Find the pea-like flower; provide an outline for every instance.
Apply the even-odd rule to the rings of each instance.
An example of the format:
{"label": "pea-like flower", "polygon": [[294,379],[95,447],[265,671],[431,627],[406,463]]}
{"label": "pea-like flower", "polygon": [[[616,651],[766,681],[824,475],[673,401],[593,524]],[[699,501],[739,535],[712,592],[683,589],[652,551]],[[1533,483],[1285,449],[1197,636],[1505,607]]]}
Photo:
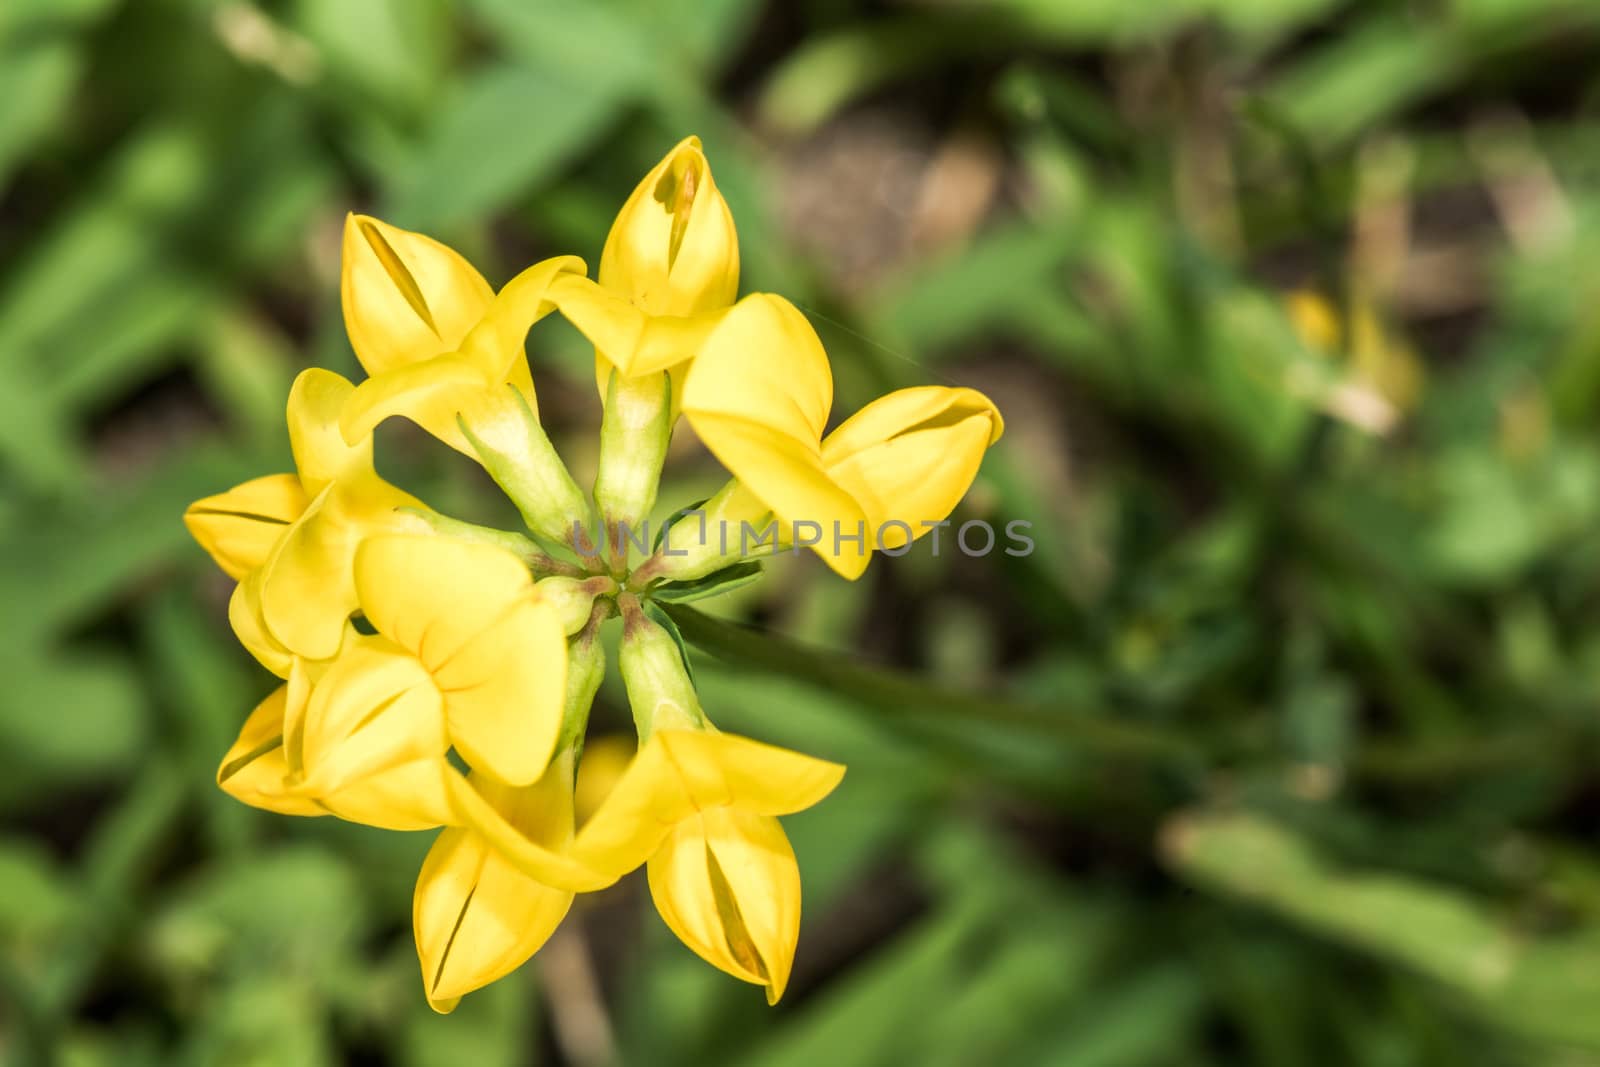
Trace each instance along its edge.
{"label": "pea-like flower", "polygon": [[[805,521],[815,531],[809,545],[838,573],[853,580],[865,570],[874,547],[892,550],[926,534],[949,515],[971,486],[987,448],[1000,437],[1004,425],[992,401],[973,389],[929,386],[900,390],[877,399],[825,435],[833,397],[831,367],[820,340],[802,313],[782,297],[760,293],[742,300],[712,333],[690,367],[683,394],[683,412],[699,437],[736,477],[705,509],[716,527],[761,526],[774,519],[774,547],[795,543],[794,524]],[[729,561],[707,551],[690,552],[677,560],[664,556],[662,573],[681,579],[698,576]],[[722,544],[721,535],[703,544]]]}
{"label": "pea-like flower", "polygon": [[[774,528],[759,551],[809,544],[841,575],[858,577],[876,547],[895,554],[953,512],[1002,428],[995,406],[975,390],[926,385],[882,396],[828,432],[834,390],[827,354],[799,308],[770,293],[740,299],[736,228],[699,140],[677,144],[635,187],[610,230],[592,280],[581,258],[560,255],[531,265],[496,291],[466,259],[439,241],[359,214],[346,219],[340,294],[351,346],[368,376],[357,384],[322,369],[300,374],[286,405],[295,472],[258,478],[194,503],[184,521],[235,585],[227,616],[242,645],[282,681],[249,715],[216,773],[220,787],[243,802],[291,816],[334,816],[378,828],[438,831],[416,881],[412,919],[425,999],[439,1012],[519,967],[553,935],[579,893],[598,892],[642,867],[660,917],[693,952],[778,1001],[787,986],[800,935],[800,866],[779,819],[821,802],[842,780],[841,764],[717,730],[706,714],[660,603],[714,592],[735,555],[718,543],[631,559],[628,533],[653,507],[672,427],[681,414],[734,478],[704,508],[707,519]],[[387,418],[403,417],[481,464],[521,512],[526,532],[485,528],[439,514],[374,472],[373,431]],[[593,342],[602,403],[598,470],[591,495],[580,491],[541,425],[525,339],[554,310]],[[621,616],[620,667],[639,742],[604,790],[583,757],[587,722],[605,667],[601,629]]]}
{"label": "pea-like flower", "polygon": [[678,144],[638,183],[617,217],[606,240],[595,282],[575,275],[559,279],[553,294],[563,313],[597,345],[597,378],[603,396],[613,368],[623,380],[660,372],[693,358],[702,340],[736,298],[741,267],[733,216],[718,189],[698,137],[689,137]]}
{"label": "pea-like flower", "polygon": [[554,308],[549,290],[559,276],[584,272],[584,262],[571,255],[544,260],[519,274],[497,294],[462,256],[436,240],[354,214],[346,220],[341,295],[347,329],[361,364],[370,374],[342,409],[342,429],[347,442],[363,441],[386,417],[404,416],[452,447],[483,464],[516,504],[533,531],[560,541],[568,515],[584,510],[583,499],[540,427],[535,390],[523,347],[528,330]]}
{"label": "pea-like flower", "polygon": [[[285,700],[280,740],[289,774],[281,788],[287,795],[321,797],[334,794],[356,774],[427,758],[441,764],[451,745],[472,765],[511,785],[527,785],[540,778],[554,753],[563,718],[567,645],[559,612],[541,599],[524,564],[499,548],[437,537],[393,536],[372,538],[361,546],[351,567],[360,609],[378,633],[368,636],[346,629],[344,644],[326,668],[300,668],[315,675],[311,686],[286,686],[306,692],[305,700]],[[450,810],[440,784],[425,789],[433,812]]]}
{"label": "pea-like flower", "polygon": [[638,755],[579,836],[573,851],[583,862],[603,870],[625,871],[647,860],[650,889],[660,915],[678,937],[704,959],[735,977],[766,987],[769,1003],[776,1003],[787,983],[800,928],[800,878],[796,859],[776,816],[802,811],[823,799],[842,779],[843,766],[717,731],[704,714],[672,637],[634,605],[625,605],[621,668],[642,740]]}
{"label": "pea-like flower", "polygon": [[184,518],[192,534],[238,583],[229,612],[240,641],[269,669],[285,678],[294,656],[326,660],[338,651],[347,619],[357,604],[352,565],[356,548],[369,533],[428,529],[417,513],[422,502],[380,478],[374,470],[370,436],[348,445],[338,428],[341,415],[354,387],[335,373],[315,368],[300,373],[289,393],[287,418],[291,448],[298,473],[259,478],[191,505]]}

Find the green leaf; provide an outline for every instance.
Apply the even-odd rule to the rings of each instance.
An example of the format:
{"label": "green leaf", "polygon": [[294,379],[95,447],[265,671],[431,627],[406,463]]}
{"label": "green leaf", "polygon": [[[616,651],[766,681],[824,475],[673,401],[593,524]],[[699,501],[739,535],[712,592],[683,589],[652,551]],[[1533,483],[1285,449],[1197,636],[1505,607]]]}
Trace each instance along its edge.
{"label": "green leaf", "polygon": [[133,665],[119,654],[105,651],[43,654],[13,647],[0,656],[0,676],[6,677],[7,705],[21,713],[0,715],[0,766],[5,766],[9,792],[20,787],[82,782],[117,774],[132,763],[147,739],[146,698]]}
{"label": "green leaf", "polygon": [[449,6],[436,0],[412,0],[398,4],[385,0],[341,0],[333,5],[313,0],[298,0],[294,9],[295,24],[318,51],[327,76],[348,81],[384,105],[412,112],[423,112],[442,80],[455,34]]}
{"label": "green leaf", "polygon": [[1530,937],[1502,924],[1486,904],[1452,888],[1379,871],[1340,871],[1288,830],[1252,813],[1200,813],[1175,820],[1164,832],[1167,858],[1186,879],[1275,913],[1307,930],[1413,969],[1475,1001],[1476,1009],[1517,1031],[1539,1039],[1573,1044],[1600,1053],[1600,1017],[1579,1007],[1600,995],[1600,929],[1587,928],[1555,938]]}
{"label": "green leaf", "polygon": [[1043,706],[988,693],[966,693],[912,676],[861,663],[841,654],[810,647],[710,617],[686,606],[666,604],[659,609],[675,621],[686,639],[735,667],[788,677],[837,693],[883,714],[888,722],[919,717],[956,723],[985,724],[1011,728],[1026,736],[1064,740],[1100,755],[1183,765],[1197,755],[1189,738],[1064,708]]}
{"label": "green leaf", "polygon": [[311,984],[328,977],[328,969],[347,956],[371,921],[354,869],[336,852],[296,845],[212,869],[174,892],[164,913],[154,918],[149,928],[150,948],[169,974],[199,976],[230,972],[246,974],[267,969]]}
{"label": "green leaf", "polygon": [[650,599],[677,603],[686,603],[731,592],[759,580],[763,572],[763,564],[758,560],[749,560],[736,563],[701,578],[685,582],[668,582],[652,587],[649,591]]}
{"label": "green leaf", "polygon": [[71,882],[39,843],[23,838],[0,839],[0,884],[6,885],[6,893],[0,895],[0,937],[17,959],[34,956],[40,945],[71,921],[78,903]]}
{"label": "green leaf", "polygon": [[598,138],[620,112],[626,98],[621,86],[606,81],[586,82],[555,71],[502,63],[479,72],[442,108],[423,141],[414,164],[397,181],[387,214],[400,224],[425,231],[447,230],[527,199]]}

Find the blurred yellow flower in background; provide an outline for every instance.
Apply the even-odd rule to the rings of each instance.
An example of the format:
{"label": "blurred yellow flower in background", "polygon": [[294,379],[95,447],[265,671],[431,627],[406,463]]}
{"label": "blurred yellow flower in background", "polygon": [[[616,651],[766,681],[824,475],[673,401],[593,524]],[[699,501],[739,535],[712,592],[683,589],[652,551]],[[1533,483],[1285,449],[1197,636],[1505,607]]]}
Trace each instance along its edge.
{"label": "blurred yellow flower in background", "polygon": [[1384,323],[1376,305],[1355,293],[1347,316],[1342,317],[1337,307],[1321,293],[1310,289],[1296,289],[1284,297],[1284,305],[1297,336],[1312,351],[1343,364],[1349,379],[1327,391],[1323,403],[1329,413],[1377,434],[1387,432],[1402,415],[1416,408],[1425,384],[1425,370],[1412,348]]}

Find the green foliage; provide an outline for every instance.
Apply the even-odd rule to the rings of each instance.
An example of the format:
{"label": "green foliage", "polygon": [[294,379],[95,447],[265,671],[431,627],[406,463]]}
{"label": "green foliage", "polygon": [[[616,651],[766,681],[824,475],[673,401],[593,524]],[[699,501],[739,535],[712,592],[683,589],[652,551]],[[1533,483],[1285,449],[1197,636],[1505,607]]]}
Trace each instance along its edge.
{"label": "green foliage", "polygon": [[[1600,735],[1600,140],[1600,8],[1588,0],[1397,4],[1371,0],[963,0],[918,4],[728,0],[10,0],[0,4],[0,956],[0,1055],[17,1064],[591,1063],[793,1065],[1028,1063],[1061,1067],[1600,1064],[1600,865],[1593,814]],[[780,1007],[693,959],[652,917],[642,877],[579,904],[559,943],[446,1018],[426,1008],[409,931],[411,886],[428,838],[260,814],[214,788],[216,762],[270,682],[227,632],[227,589],[178,522],[188,501],[289,463],[281,409],[292,374],[311,362],[354,372],[337,309],[338,231],[346,210],[371,210],[460,246],[499,284],[533,255],[572,251],[594,265],[612,214],[645,168],[686,133],[701,135],[739,224],[746,290],[779,289],[806,307],[835,360],[839,417],[886,387],[947,380],[990,390],[1009,426],[955,520],[1032,521],[1033,554],[976,558],[924,541],[851,585],[792,555],[686,584],[666,610],[718,724],[849,764],[837,795],[788,821],[807,887],[794,984]],[[582,480],[599,412],[589,351],[553,320],[529,344],[546,428]],[[487,479],[441,447],[385,426],[384,474],[469,520],[496,518]],[[679,434],[659,518],[717,489],[721,477]],[[1310,326],[1299,290],[1320,294],[1323,336]],[[601,720],[626,729],[622,703],[602,693]]]}

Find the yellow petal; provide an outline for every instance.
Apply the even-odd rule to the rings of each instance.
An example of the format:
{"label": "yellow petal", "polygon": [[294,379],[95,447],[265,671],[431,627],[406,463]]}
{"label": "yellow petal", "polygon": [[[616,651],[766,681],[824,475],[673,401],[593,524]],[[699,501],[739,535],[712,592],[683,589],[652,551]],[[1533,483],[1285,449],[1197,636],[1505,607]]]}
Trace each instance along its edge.
{"label": "yellow petal", "polygon": [[298,742],[305,789],[324,796],[382,770],[417,761],[443,757],[449,745],[444,723],[442,698],[427,670],[411,655],[381,637],[352,635],[328,670],[312,686]]}
{"label": "yellow petal", "polygon": [[357,387],[342,412],[340,427],[346,440],[366,440],[381,422],[394,415],[409,418],[439,440],[469,456],[473,453],[457,422],[457,415],[470,404],[474,395],[488,388],[477,368],[457,354],[451,353],[433,357],[390,370],[368,379]]}
{"label": "yellow petal", "polygon": [[380,828],[402,831],[432,829],[455,821],[455,808],[450,800],[452,781],[461,777],[444,757],[431,757],[390,766],[320,798],[319,804],[330,813],[350,821]]}
{"label": "yellow petal", "polygon": [[288,685],[281,685],[256,707],[246,721],[238,738],[222,759],[217,774],[218,787],[246,804],[284,814],[311,816],[322,815],[326,812],[313,801],[284,793],[284,783],[289,771],[284,753],[284,715]]}
{"label": "yellow petal", "polygon": [[494,783],[485,775],[475,775],[471,782],[453,770],[446,780],[452,811],[451,824],[468,828],[482,835],[498,853],[516,868],[543,885],[578,892],[594,891],[613,884],[621,875],[592,868],[568,850],[555,849],[533,840],[506,817],[491,801]]}
{"label": "yellow petal", "polygon": [[737,238],[732,215],[717,188],[698,138],[689,136],[672,149],[639,183],[619,213],[608,236],[601,258],[599,280],[603,286],[626,297],[647,313],[655,315],[687,315],[732,303],[737,292],[739,273]]}
{"label": "yellow petal", "polygon": [[937,387],[903,389],[874,401],[840,426],[823,443],[823,459],[830,477],[856,499],[866,513],[875,545],[894,550],[922,535],[931,529],[923,523],[936,523],[946,518],[969,489],[988,446],[998,438],[1003,428],[998,412],[987,398],[974,390]]}
{"label": "yellow petal", "polygon": [[358,605],[352,564],[358,547],[366,537],[391,531],[426,529],[425,521],[401,508],[421,508],[421,502],[381,480],[368,469],[324,489],[279,542],[259,572],[261,618],[272,637],[296,654],[315,660],[330,659],[338,650],[346,620]]}
{"label": "yellow petal", "polygon": [[619,876],[648,859],[675,823],[693,813],[717,807],[736,807],[753,814],[774,815],[793,813],[817,803],[837,785],[845,770],[839,765],[735,735],[704,731],[657,729],[576,839],[571,855],[585,866]]}
{"label": "yellow petal", "polygon": [[688,316],[650,315],[618,293],[580,276],[566,275],[553,285],[550,292],[565,317],[594,345],[607,374],[613,365],[625,378],[664,371],[693,358],[728,310],[720,305]]}
{"label": "yellow petal", "polygon": [[924,386],[896,390],[868,404],[838,426],[823,442],[824,457],[830,464],[908,432],[952,426],[974,416],[982,416],[990,426],[985,444],[994,444],[1002,435],[1004,427],[998,410],[989,398],[977,390],[959,387]]}
{"label": "yellow petal", "polygon": [[228,616],[231,627],[243,647],[265,667],[280,678],[288,678],[295,655],[273,636],[264,622],[260,605],[261,571],[258,570],[237,585],[229,601]]}
{"label": "yellow petal", "polygon": [[685,411],[748,418],[815,447],[821,439],[831,407],[833,385],[826,352],[806,317],[789,302],[773,294],[759,293],[745,298],[723,316],[690,370],[684,393]]}
{"label": "yellow petal", "polygon": [[854,579],[870,559],[870,547],[835,537],[835,531],[851,536],[863,526],[867,516],[855,499],[829,477],[822,459],[821,439],[831,405],[832,381],[826,354],[807,320],[792,304],[768,293],[746,297],[727,314],[689,367],[682,395],[683,412],[703,442],[746,488],[787,523],[815,523],[822,536],[814,548],[837,572]]}
{"label": "yellow petal", "polygon": [[648,862],[648,879],[655,905],[666,923],[681,940],[703,958],[732,976],[766,987],[769,1004],[775,1004],[786,988],[799,931],[801,891],[797,861],[777,819],[719,807],[682,820]]}
{"label": "yellow petal", "polygon": [[275,547],[257,574],[258,618],[268,636],[296,654],[314,659],[328,659],[337,653],[346,621],[356,603],[348,564],[360,532],[337,520],[328,501],[336,489],[330,484],[311,504]]}
{"label": "yellow petal", "polygon": [[565,693],[566,643],[559,613],[540,600],[525,566],[515,556],[497,547],[438,538],[389,536],[369,539],[356,554],[355,581],[363,611],[379,631],[415,655],[430,672],[445,697],[451,738],[468,762],[509,783],[527,785],[539,778],[552,757],[560,727]]}
{"label": "yellow petal", "polygon": [[827,796],[842,781],[845,766],[737,735],[711,731],[664,730],[655,735],[697,809],[725,804],[763,815],[787,815],[809,808]]}
{"label": "yellow petal", "polygon": [[[510,973],[533,955],[556,929],[572,903],[572,892],[549,887],[526,875],[495,850],[487,838],[470,828],[448,828],[438,837],[423,864],[414,894],[413,923],[427,997],[436,1010],[448,1011],[461,996]],[[478,784],[487,802],[529,840],[555,850],[569,843],[574,825],[570,752],[532,786],[516,787],[484,782]]]}
{"label": "yellow petal", "polygon": [[287,405],[287,418],[291,447],[302,484],[308,496],[314,497],[333,481],[372,469],[372,448],[370,438],[361,438],[353,445],[346,442],[340,428],[341,411],[354,391],[354,386],[340,375],[320,368],[311,368],[299,373],[291,389]]}
{"label": "yellow petal", "polygon": [[[303,744],[305,729],[305,718],[312,686],[332,665],[331,661],[316,663],[295,656],[286,681],[287,696],[283,720],[284,750],[285,763],[294,781],[302,781],[304,777]],[[348,633],[347,640],[355,634],[353,626]]]}
{"label": "yellow petal", "polygon": [[565,256],[545,260],[522,272],[503,288],[460,343],[459,348],[377,373],[359,386],[343,410],[341,425],[345,440],[360,441],[385,419],[397,415],[411,419],[440,440],[469,456],[476,456],[458,427],[458,416],[465,418],[481,438],[489,430],[478,425],[485,415],[481,408],[492,408],[491,418],[521,413],[505,411],[504,386],[509,383],[537,410],[532,380],[524,353],[524,339],[533,325],[556,307],[547,294],[553,280],[564,275],[580,275],[585,266],[580,258]]}
{"label": "yellow petal", "polygon": [[480,319],[494,297],[491,287],[463,257],[444,245],[425,236],[396,228],[371,217],[348,215],[344,232],[341,293],[346,328],[359,361],[370,375],[456,349],[467,332]]}
{"label": "yellow petal", "polygon": [[597,738],[590,738],[583,747],[581,762],[578,769],[574,794],[575,815],[580,824],[586,822],[599,808],[604,800],[614,789],[635,755],[636,747],[632,740],[621,735],[607,735]]}
{"label": "yellow petal", "polygon": [[[463,339],[460,348],[461,356],[478,369],[486,382],[497,385],[507,381],[522,385],[515,377],[518,371],[526,375],[525,339],[534,324],[556,309],[553,287],[570,279],[583,277],[586,267],[581,259],[571,256],[560,256],[544,260],[522,271],[502,288],[482,317]],[[531,383],[527,395],[532,402]]]}
{"label": "yellow petal", "polygon": [[559,734],[567,665],[565,635],[559,614],[546,604],[529,601],[520,603],[465,646],[451,661],[435,670],[435,679],[445,696],[451,739],[466,760],[515,785],[539,778],[553,754]]}
{"label": "yellow petal", "polygon": [[[795,440],[767,426],[743,418],[701,414],[689,418],[698,436],[756,500],[760,501],[778,519],[780,541],[786,545],[796,543],[797,533],[841,576],[853,580],[861,575],[871,558],[870,534],[855,540],[867,522],[867,513],[849,491],[834,481],[823,466],[817,446]],[[730,527],[727,532],[728,544],[737,546],[745,531]],[[752,545],[765,531],[754,523],[748,535]]]}
{"label": "yellow petal", "polygon": [[309,502],[298,477],[292,474],[276,474],[253,479],[224,492],[195,501],[185,512],[184,521],[192,536],[230,577],[240,580],[262,565],[276,541],[305,509]]}

